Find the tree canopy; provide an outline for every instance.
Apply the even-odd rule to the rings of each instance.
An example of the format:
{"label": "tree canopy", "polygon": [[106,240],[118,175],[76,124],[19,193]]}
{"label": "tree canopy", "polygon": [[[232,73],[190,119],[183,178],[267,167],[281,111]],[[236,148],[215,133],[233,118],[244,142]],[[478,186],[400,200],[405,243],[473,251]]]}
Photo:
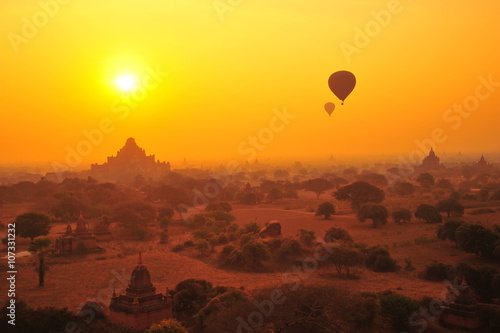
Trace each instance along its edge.
{"label": "tree canopy", "polygon": [[361,181],[359,181],[343,187],[331,194],[338,200],[343,201],[351,201],[351,207],[356,211],[364,204],[371,202],[374,203],[380,203],[384,200],[385,196],[384,191],[375,186]]}
{"label": "tree canopy", "polygon": [[415,217],[421,219],[425,220],[428,223],[441,223],[442,221],[442,217],[434,206],[432,206],[425,204],[420,204],[417,208],[415,212]]}
{"label": "tree canopy", "polygon": [[325,219],[329,219],[330,216],[334,214],[335,214],[335,209],[332,203],[328,202],[323,202],[318,206],[316,211],[315,216],[324,216]]}
{"label": "tree canopy", "polygon": [[49,232],[51,227],[50,223],[50,219],[47,215],[39,213],[34,212],[30,212],[17,216],[15,221],[16,227],[16,231],[19,236],[29,238],[32,240],[36,237],[41,236],[47,235]]}
{"label": "tree canopy", "polygon": [[304,182],[303,182],[302,186],[304,190],[314,192],[316,195],[317,199],[319,199],[320,195],[324,193],[324,191],[328,190],[332,188],[333,188],[333,184],[327,180],[322,178],[317,178],[315,179],[311,179]]}
{"label": "tree canopy", "polygon": [[438,212],[447,213],[448,218],[450,217],[452,213],[457,216],[462,216],[464,213],[464,208],[462,204],[457,200],[453,198],[449,198],[441,201],[436,205],[436,208]]}
{"label": "tree canopy", "polygon": [[366,219],[372,219],[372,224],[374,228],[382,224],[386,224],[389,215],[388,211],[385,206],[376,204],[365,204],[359,209],[357,213],[357,217],[359,222],[365,222]]}

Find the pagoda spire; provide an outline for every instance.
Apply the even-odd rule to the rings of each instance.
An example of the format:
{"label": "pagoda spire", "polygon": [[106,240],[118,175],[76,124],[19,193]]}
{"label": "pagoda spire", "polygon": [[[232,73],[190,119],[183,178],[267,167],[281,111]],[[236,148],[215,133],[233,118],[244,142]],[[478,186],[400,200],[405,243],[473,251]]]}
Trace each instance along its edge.
{"label": "pagoda spire", "polygon": [[142,255],[142,251],[139,251],[139,255],[138,266],[143,266]]}

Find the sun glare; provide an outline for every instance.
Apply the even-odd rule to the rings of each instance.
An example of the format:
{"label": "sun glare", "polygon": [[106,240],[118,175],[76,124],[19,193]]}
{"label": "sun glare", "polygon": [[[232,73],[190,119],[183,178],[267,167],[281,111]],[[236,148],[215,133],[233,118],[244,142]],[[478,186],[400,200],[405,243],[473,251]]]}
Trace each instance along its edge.
{"label": "sun glare", "polygon": [[136,89],[137,85],[137,81],[135,76],[126,74],[128,75],[122,75],[116,78],[114,82],[114,83],[118,90],[125,93],[130,92],[131,92]]}

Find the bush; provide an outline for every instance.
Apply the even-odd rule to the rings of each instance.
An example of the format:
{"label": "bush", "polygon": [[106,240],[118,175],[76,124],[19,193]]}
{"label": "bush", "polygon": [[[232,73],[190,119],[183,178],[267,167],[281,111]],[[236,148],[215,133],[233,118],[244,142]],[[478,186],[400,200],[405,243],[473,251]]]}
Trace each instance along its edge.
{"label": "bush", "polygon": [[396,262],[390,255],[386,249],[380,247],[376,247],[370,251],[365,261],[365,265],[370,269],[377,272],[388,272],[397,270]]}
{"label": "bush", "polygon": [[184,250],[185,248],[183,244],[179,244],[177,245],[172,248],[172,252],[179,252]]}
{"label": "bush", "polygon": [[188,248],[189,247],[194,247],[195,245],[193,241],[192,240],[188,240],[184,242],[184,247]]}
{"label": "bush", "polygon": [[246,224],[245,224],[241,230],[241,233],[244,234],[257,234],[259,233],[261,228],[259,224],[255,222],[250,222]]}
{"label": "bush", "polygon": [[453,266],[433,261],[432,263],[427,265],[424,271],[422,272],[421,277],[426,280],[437,282],[441,282],[447,279],[450,280],[453,278],[456,272]]}
{"label": "bush", "polygon": [[403,331],[411,331],[411,327],[409,321],[410,316],[419,309],[418,303],[414,300],[406,296],[398,294],[393,293],[385,295],[381,295],[380,298],[381,313],[385,320],[391,325],[394,330],[398,332]]}
{"label": "bush", "polygon": [[295,239],[286,239],[276,253],[277,259],[278,261],[283,262],[289,259],[294,259],[302,254],[302,247],[300,243],[300,242]]}
{"label": "bush", "polygon": [[326,231],[324,239],[327,243],[333,242],[334,240],[347,242],[351,243],[353,240],[349,233],[345,230],[341,228],[337,228],[333,227]]}
{"label": "bush", "polygon": [[301,242],[307,246],[312,246],[314,242],[316,239],[315,232],[313,231],[309,231],[304,229],[300,229],[298,235],[299,238]]}
{"label": "bush", "polygon": [[207,255],[209,252],[211,248],[210,244],[207,240],[203,239],[196,241],[195,245],[195,249],[203,256]]}
{"label": "bush", "polygon": [[489,208],[480,208],[473,210],[468,213],[468,215],[478,215],[483,214],[494,213],[495,211],[493,209]]}

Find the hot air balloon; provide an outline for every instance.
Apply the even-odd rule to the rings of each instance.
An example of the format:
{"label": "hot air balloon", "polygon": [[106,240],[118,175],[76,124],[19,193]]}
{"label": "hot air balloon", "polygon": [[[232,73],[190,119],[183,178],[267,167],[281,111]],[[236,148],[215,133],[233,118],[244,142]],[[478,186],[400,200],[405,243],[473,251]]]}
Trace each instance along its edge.
{"label": "hot air balloon", "polygon": [[328,84],[331,91],[342,101],[342,106],[345,99],[351,93],[354,88],[356,84],[356,80],[355,75],[348,71],[337,71],[330,76],[328,80]]}
{"label": "hot air balloon", "polygon": [[327,103],[326,103],[324,107],[325,111],[329,114],[330,117],[335,108],[335,104],[330,102],[329,102]]}

